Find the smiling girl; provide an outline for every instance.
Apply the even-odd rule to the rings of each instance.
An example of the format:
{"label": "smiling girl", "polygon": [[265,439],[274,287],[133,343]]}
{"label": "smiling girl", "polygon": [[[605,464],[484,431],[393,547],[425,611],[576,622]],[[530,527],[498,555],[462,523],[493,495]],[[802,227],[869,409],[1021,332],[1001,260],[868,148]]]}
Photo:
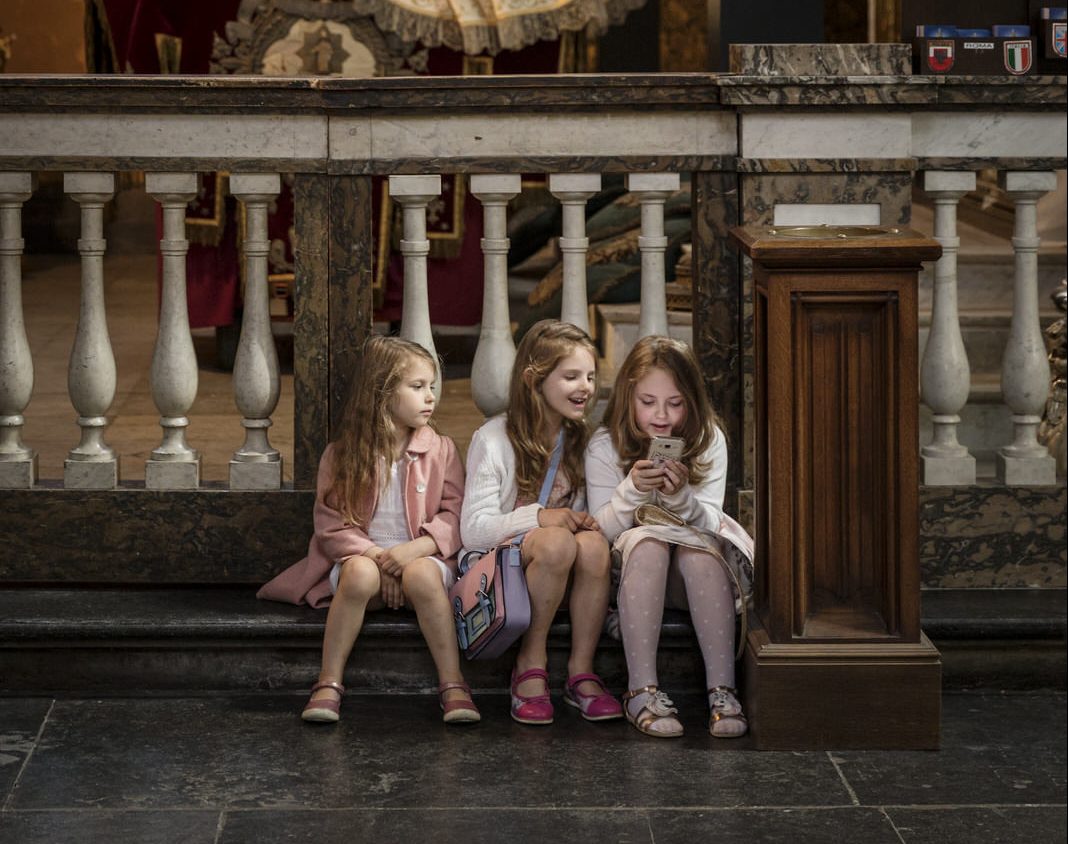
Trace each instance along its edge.
{"label": "smiling girl", "polygon": [[[668,337],[645,337],[634,346],[621,367],[605,413],[605,426],[592,437],[586,455],[586,476],[590,510],[622,560],[618,598],[620,629],[629,672],[629,690],[624,697],[629,721],[642,733],[658,737],[679,737],[684,730],[671,699],[658,688],[656,656],[665,599],[674,607],[689,610],[704,660],[710,712],[709,730],[714,737],[738,737],[748,728],[734,685],[735,600],[733,584],[751,582],[752,540],[739,524],[722,511],[728,458],[725,437],[707,398],[697,362],[687,345]],[[646,460],[652,436],[675,436],[685,440],[680,460]],[[671,525],[638,522],[641,505],[657,505],[672,521]]]}
{"label": "smiling girl", "polygon": [[[588,438],[587,412],[596,394],[596,364],[593,344],[582,329],[552,319],[536,323],[521,340],[512,370],[508,411],[487,421],[473,436],[467,455],[467,480],[460,529],[465,547],[484,551],[524,533],[521,550],[531,604],[531,624],[523,637],[511,680],[511,716],[523,724],[550,724],[554,718],[547,673],[547,641],[550,625],[570,586],[569,606],[572,638],[564,700],[590,721],[622,718],[622,708],[593,671],[593,658],[607,611],[610,588],[609,548],[595,521],[586,513],[583,457]],[[536,502],[557,442],[561,443],[562,455],[546,506]]]}

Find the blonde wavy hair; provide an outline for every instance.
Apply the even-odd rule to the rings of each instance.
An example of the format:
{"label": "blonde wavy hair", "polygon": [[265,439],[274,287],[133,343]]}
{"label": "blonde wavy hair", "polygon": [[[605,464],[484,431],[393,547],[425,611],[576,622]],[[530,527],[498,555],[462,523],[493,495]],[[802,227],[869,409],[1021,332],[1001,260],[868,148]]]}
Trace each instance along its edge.
{"label": "blonde wavy hair", "polygon": [[424,361],[435,371],[435,360],[422,346],[401,338],[375,335],[369,338],[364,344],[334,445],[332,464],[333,484],[327,496],[328,504],[339,512],[346,523],[366,528],[372,516],[373,501],[382,490],[388,476],[385,470],[392,464],[397,431],[389,405],[414,361]]}
{"label": "blonde wavy hair", "polygon": [[681,430],[673,433],[686,441],[681,461],[689,470],[691,483],[697,484],[703,481],[712,467],[701,462],[700,458],[714,441],[717,426],[722,430],[719,418],[709,401],[697,361],[689,346],[672,338],[659,336],[645,336],[634,345],[621,366],[605,411],[603,423],[609,432],[625,473],[630,471],[635,462],[647,455],[650,438],[638,428],[634,411],[635,385],[653,369],[662,369],[672,377],[685,403],[686,417]]}
{"label": "blonde wavy hair", "polygon": [[[589,351],[596,366],[596,350],[590,337],[581,329],[571,324],[553,320],[541,320],[529,329],[519,344],[511,375],[506,430],[516,457],[516,480],[520,497],[537,499],[541,482],[547,470],[555,443],[545,441],[543,432],[549,411],[540,386],[561,361],[580,348]],[[579,420],[563,419],[564,447],[561,462],[573,489],[579,489],[584,482],[584,454],[590,432],[586,416]],[[596,396],[593,392],[587,410]]]}

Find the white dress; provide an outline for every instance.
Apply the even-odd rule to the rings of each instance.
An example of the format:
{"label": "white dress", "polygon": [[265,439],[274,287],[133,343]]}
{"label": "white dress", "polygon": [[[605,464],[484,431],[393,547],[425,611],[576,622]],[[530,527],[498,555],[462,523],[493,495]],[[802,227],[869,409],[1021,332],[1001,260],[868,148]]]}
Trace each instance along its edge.
{"label": "white dress", "polygon": [[[400,461],[395,461],[390,468],[388,485],[379,498],[377,506],[367,530],[368,536],[376,546],[386,549],[411,540],[407,519],[404,498],[404,480],[401,476]],[[437,563],[442,572],[443,585],[447,591],[456,580],[447,565],[436,557],[429,557]],[[334,565],[330,575],[331,592],[336,594],[340,573],[341,563]]]}

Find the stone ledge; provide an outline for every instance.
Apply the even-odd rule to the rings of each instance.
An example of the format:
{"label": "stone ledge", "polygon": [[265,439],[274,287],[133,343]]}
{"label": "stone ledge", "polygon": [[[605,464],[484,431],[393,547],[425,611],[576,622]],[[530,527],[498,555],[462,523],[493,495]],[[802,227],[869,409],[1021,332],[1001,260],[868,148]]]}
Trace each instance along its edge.
{"label": "stone ledge", "polygon": [[[255,590],[247,587],[161,588],[42,588],[10,586],[0,589],[0,640],[9,645],[62,641],[88,642],[155,639],[220,640],[252,643],[276,638],[320,640],[326,611],[255,599]],[[1065,640],[1068,627],[1065,589],[943,589],[922,591],[923,628],[932,640],[979,639],[1002,640]],[[362,637],[378,639],[401,639],[420,636],[414,613],[385,611],[369,614]],[[684,612],[666,610],[663,631],[665,643],[683,639],[689,647],[692,629]],[[570,630],[566,613],[561,612],[552,628],[552,636],[566,638]]]}
{"label": "stone ledge", "polygon": [[[252,689],[306,689],[318,667],[325,611],[256,600],[252,587],[168,588],[32,588],[11,585],[0,589],[0,688],[5,690],[101,694]],[[941,653],[943,688],[987,688],[1008,689],[1065,688],[1065,589],[1041,590],[938,590],[923,593],[924,630]],[[424,691],[432,685],[433,666],[412,613],[370,613],[344,680],[353,690]],[[659,663],[661,686],[675,693],[700,691],[701,658],[686,614],[668,610],[662,634]],[[505,692],[513,652],[493,661],[464,662],[465,676],[475,689]],[[603,636],[595,667],[615,691],[626,687],[626,665],[619,642]],[[563,684],[570,630],[565,612],[560,614],[549,635],[549,669],[554,690]]]}
{"label": "stone ledge", "polygon": [[[160,641],[189,640],[190,646],[213,640],[250,644],[279,639],[320,643],[326,618],[326,611],[255,599],[255,588],[223,587],[185,588],[40,588],[12,586],[0,589],[0,641],[12,645],[70,642],[89,643],[156,640]],[[421,639],[414,612],[369,612],[361,635],[361,639],[392,640]],[[688,648],[692,629],[683,612],[667,610],[663,630],[664,641],[682,639]],[[552,628],[550,637],[566,639],[570,631],[566,613],[560,613]],[[605,637],[605,645],[615,641]]]}

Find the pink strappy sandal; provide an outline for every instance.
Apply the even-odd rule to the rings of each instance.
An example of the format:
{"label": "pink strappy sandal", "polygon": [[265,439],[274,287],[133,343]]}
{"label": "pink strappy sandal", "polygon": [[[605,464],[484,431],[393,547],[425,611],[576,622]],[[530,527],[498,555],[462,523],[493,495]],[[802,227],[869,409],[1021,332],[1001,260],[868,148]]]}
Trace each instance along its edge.
{"label": "pink strappy sandal", "polygon": [[[622,707],[617,699],[609,693],[603,681],[598,675],[591,673],[583,673],[569,677],[566,682],[564,692],[564,700],[567,704],[580,710],[583,718],[589,721],[601,721],[617,719],[624,717]],[[598,685],[601,689],[600,693],[586,694],[580,691],[578,687],[584,681],[589,681]]]}
{"label": "pink strappy sandal", "polygon": [[345,691],[344,686],[339,683],[332,681],[328,682],[318,682],[311,688],[311,695],[323,688],[333,689],[339,696],[336,700],[326,698],[314,700],[310,699],[304,708],[301,716],[304,721],[315,723],[335,723],[339,721],[339,712],[341,701]]}
{"label": "pink strappy sandal", "polygon": [[[531,668],[516,676],[513,668],[510,691],[511,695],[511,717],[517,722],[530,725],[545,725],[553,723],[554,711],[549,694],[548,675],[545,669],[539,668]],[[545,685],[546,693],[541,695],[523,696],[518,694],[517,687],[526,680],[536,678],[542,680]]]}

